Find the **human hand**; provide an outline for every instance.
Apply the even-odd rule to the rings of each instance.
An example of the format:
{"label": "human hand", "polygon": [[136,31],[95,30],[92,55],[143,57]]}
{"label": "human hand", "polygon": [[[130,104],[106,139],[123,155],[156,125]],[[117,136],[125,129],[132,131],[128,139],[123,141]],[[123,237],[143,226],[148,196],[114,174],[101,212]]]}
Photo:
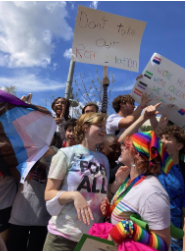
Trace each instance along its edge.
{"label": "human hand", "polygon": [[143,78],[143,75],[141,73],[140,75],[136,77],[136,81],[137,80],[141,78]]}
{"label": "human hand", "polygon": [[86,224],[90,225],[90,219],[93,220],[94,220],[92,212],[87,202],[83,196],[82,196],[80,192],[75,192],[74,199],[74,205],[77,211],[78,218],[81,222],[81,216],[85,225]]}
{"label": "human hand", "polygon": [[155,105],[150,105],[145,108],[144,113],[143,115],[146,120],[151,118],[152,117],[157,115],[158,113],[159,115],[159,111],[157,111],[157,109],[162,103],[161,102]]}
{"label": "human hand", "polygon": [[146,107],[147,103],[153,99],[149,99],[150,94],[148,95],[147,93],[143,93],[141,97],[141,104],[139,104],[143,107]]}
{"label": "human hand", "polygon": [[160,119],[158,125],[159,128],[163,128],[163,127],[167,126],[169,120],[167,116],[163,114]]}
{"label": "human hand", "polygon": [[61,124],[63,120],[62,118],[54,118],[55,121],[57,125]]}
{"label": "human hand", "polygon": [[43,156],[44,157],[52,156],[52,155],[56,154],[56,153],[52,147],[50,146],[48,150]]}
{"label": "human hand", "polygon": [[126,166],[120,166],[115,175],[115,183],[119,184],[120,185],[123,183],[128,176],[130,172],[130,169]]}
{"label": "human hand", "polygon": [[100,206],[100,210],[102,215],[105,216],[107,215],[108,211],[108,210],[110,207],[110,203],[107,197],[102,201],[102,202]]}
{"label": "human hand", "polygon": [[27,98],[28,97],[24,95],[19,99],[21,100],[25,102],[26,102]]}
{"label": "human hand", "polygon": [[108,234],[108,236],[107,240],[112,241],[114,242],[114,243],[117,248],[118,251],[118,248],[119,244],[114,241],[114,240],[110,234]]}
{"label": "human hand", "polygon": [[62,103],[62,111],[60,117],[61,120],[64,116],[66,111],[66,103]]}

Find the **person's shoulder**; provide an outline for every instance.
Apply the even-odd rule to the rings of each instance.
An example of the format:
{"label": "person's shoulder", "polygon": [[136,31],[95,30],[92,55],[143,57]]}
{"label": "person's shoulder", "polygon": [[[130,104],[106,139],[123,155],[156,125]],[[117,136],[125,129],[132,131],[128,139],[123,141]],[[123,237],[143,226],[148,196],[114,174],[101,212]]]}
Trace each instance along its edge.
{"label": "person's shoulder", "polygon": [[94,152],[96,153],[96,156],[104,160],[109,163],[108,158],[102,153],[98,151]]}
{"label": "person's shoulder", "polygon": [[112,114],[108,116],[107,120],[111,120],[117,118],[122,118],[117,114]]}
{"label": "person's shoulder", "polygon": [[144,181],[145,187],[147,188],[146,193],[151,194],[156,192],[159,193],[159,192],[164,194],[167,195],[167,194],[161,183],[157,177],[153,175],[148,175]]}
{"label": "person's shoulder", "polygon": [[74,146],[69,146],[71,147],[63,147],[58,150],[58,152],[64,153],[65,155],[70,154],[75,151],[75,150]]}

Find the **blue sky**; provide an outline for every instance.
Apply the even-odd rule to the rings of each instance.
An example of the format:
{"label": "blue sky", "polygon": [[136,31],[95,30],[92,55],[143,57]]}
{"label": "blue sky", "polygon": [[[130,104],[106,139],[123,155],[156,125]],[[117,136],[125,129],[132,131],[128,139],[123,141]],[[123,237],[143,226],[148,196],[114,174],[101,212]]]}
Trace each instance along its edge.
{"label": "blue sky", "polygon": [[[64,96],[70,60],[68,53],[72,47],[73,35],[78,5],[89,7],[106,12],[131,18],[147,22],[141,43],[139,66],[139,73],[108,67],[108,74],[113,73],[115,81],[111,86],[111,93],[110,102],[118,95],[126,93],[130,93],[136,78],[143,70],[154,52],[157,52],[180,66],[185,68],[185,23],[184,16],[185,2],[148,2],[132,1],[128,2],[116,1],[96,1],[92,2],[88,1],[71,1],[67,2],[0,2],[0,87],[15,85],[18,98],[31,92],[33,96],[32,102],[41,105],[45,105],[49,106],[53,97]],[[91,78],[96,79],[96,69],[98,69],[99,75],[102,78],[103,70],[102,66],[78,63],[75,66],[74,77],[80,84],[79,74],[85,72],[84,81],[87,86],[91,85]],[[86,102],[82,99],[80,99],[83,105]],[[73,82],[74,90],[76,88]]]}

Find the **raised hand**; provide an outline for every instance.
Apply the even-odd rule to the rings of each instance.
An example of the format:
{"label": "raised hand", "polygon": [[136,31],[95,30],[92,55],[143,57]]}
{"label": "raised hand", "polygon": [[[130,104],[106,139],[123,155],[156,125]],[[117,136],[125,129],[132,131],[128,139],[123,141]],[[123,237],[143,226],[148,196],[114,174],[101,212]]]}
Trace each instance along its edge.
{"label": "raised hand", "polygon": [[94,220],[92,212],[87,202],[83,196],[82,196],[80,192],[75,192],[76,194],[74,200],[74,205],[77,211],[78,218],[81,222],[81,217],[83,220],[84,224],[86,224],[90,225],[90,219],[93,220]]}
{"label": "raised hand", "polygon": [[130,172],[130,169],[126,166],[120,166],[115,175],[115,182],[120,185],[123,183],[128,176]]}
{"label": "raised hand", "polygon": [[161,117],[159,122],[158,125],[159,128],[163,128],[164,127],[168,124],[169,120],[167,116],[163,114]]}
{"label": "raised hand", "polygon": [[62,112],[60,116],[61,120],[64,116],[66,111],[66,103],[63,103],[62,106]]}
{"label": "raised hand", "polygon": [[152,117],[157,115],[158,113],[159,115],[159,111],[157,111],[157,109],[162,103],[161,102],[155,105],[150,105],[145,108],[144,113],[143,115],[145,119],[150,119]]}
{"label": "raised hand", "polygon": [[54,118],[55,121],[57,125],[62,123],[63,119],[62,121],[62,118]]}
{"label": "raised hand", "polygon": [[136,81],[137,80],[141,78],[143,78],[143,75],[141,73],[140,75],[136,77]]}
{"label": "raised hand", "polygon": [[141,97],[141,104],[139,104],[143,107],[146,107],[147,103],[153,99],[149,99],[150,94],[148,95],[147,93],[143,93]]}

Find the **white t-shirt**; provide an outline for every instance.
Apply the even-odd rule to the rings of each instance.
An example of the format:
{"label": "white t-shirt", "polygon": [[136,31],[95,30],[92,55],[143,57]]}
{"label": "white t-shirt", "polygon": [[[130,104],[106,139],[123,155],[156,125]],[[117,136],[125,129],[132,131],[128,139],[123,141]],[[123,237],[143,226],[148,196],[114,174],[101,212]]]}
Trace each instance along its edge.
{"label": "white t-shirt", "polygon": [[129,219],[130,215],[134,213],[139,214],[144,222],[148,223],[150,230],[161,230],[170,227],[170,204],[168,195],[161,184],[159,180],[154,176],[149,175],[142,182],[137,185],[132,187],[128,193],[124,196],[114,209],[111,216],[111,223],[115,225],[119,222],[124,219]]}
{"label": "white t-shirt", "polygon": [[57,154],[53,157],[50,169],[48,178],[53,179],[61,180],[61,191],[79,191],[87,201],[90,207],[95,221],[91,221],[91,225],[84,224],[83,221],[79,221],[77,216],[77,212],[74,206],[74,202],[64,204],[58,216],[53,216],[49,222],[48,229],[51,234],[58,235],[62,236],[70,240],[77,242],[79,241],[83,233],[87,234],[93,223],[97,223],[101,216],[100,209],[100,205],[107,195],[107,191],[109,178],[109,164],[108,160],[102,153],[90,151],[81,145],[76,145],[74,146],[60,149]]}
{"label": "white t-shirt", "polygon": [[117,114],[113,114],[109,116],[106,121],[106,133],[108,134],[112,134],[117,136],[118,137],[123,133],[125,129],[119,129],[118,125],[119,125],[120,120],[124,118],[125,117],[122,117]]}
{"label": "white t-shirt", "polygon": [[0,210],[7,208],[12,206],[17,192],[17,184],[15,178],[10,176],[5,176],[1,175],[0,178]]}

